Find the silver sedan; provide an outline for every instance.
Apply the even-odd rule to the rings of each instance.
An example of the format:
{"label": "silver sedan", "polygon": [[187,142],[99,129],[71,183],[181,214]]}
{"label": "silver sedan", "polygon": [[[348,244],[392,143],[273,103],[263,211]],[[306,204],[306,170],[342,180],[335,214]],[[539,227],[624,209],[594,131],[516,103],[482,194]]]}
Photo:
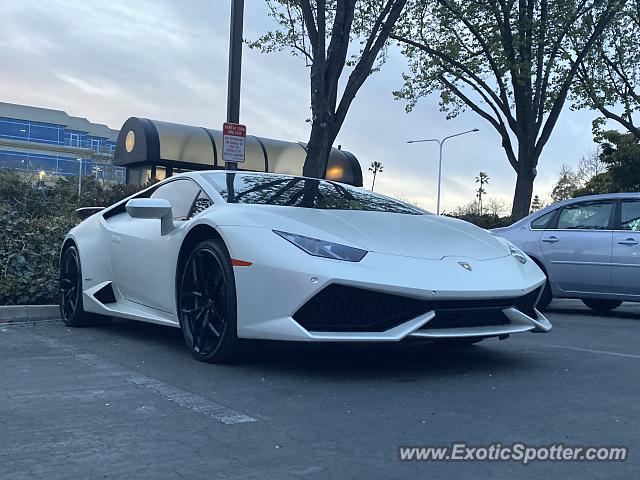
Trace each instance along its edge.
{"label": "silver sedan", "polygon": [[545,308],[553,297],[581,299],[588,307],[600,311],[608,311],[617,307],[624,301],[640,302],[640,193],[621,193],[580,197],[559,202],[534,213],[508,227],[493,229],[493,233],[509,240],[530,256],[544,271],[548,279],[546,287],[539,301],[538,308]]}

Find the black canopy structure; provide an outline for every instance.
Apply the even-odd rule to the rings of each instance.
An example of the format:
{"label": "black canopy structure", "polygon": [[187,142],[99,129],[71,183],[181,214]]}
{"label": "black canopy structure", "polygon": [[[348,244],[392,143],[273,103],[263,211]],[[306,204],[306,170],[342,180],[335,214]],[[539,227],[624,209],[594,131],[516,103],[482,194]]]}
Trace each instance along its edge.
{"label": "black canopy structure", "polygon": [[[225,169],[225,164],[222,158],[222,148],[223,136],[222,131],[199,127],[177,124],[137,117],[131,117],[123,125],[118,136],[115,150],[114,165],[127,167],[127,183],[142,185],[151,178],[160,180],[185,171],[217,169]],[[306,154],[305,144],[278,140],[248,135],[246,141],[246,161],[238,165],[240,170],[271,172],[297,175],[301,175]],[[362,173],[360,164],[352,153],[334,147],[330,155],[325,178],[362,187]]]}

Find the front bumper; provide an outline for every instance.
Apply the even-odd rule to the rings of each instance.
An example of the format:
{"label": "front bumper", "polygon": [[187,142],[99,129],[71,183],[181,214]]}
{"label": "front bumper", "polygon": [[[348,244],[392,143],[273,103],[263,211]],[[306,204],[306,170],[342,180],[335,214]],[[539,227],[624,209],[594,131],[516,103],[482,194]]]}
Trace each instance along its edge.
{"label": "front bumper", "polygon": [[[382,254],[371,252],[359,263],[345,262],[313,257],[290,245],[270,231],[258,228],[224,227],[227,245],[233,246],[231,257],[252,262],[250,267],[234,268],[238,302],[238,337],[270,340],[353,342],[360,341],[393,342],[409,338],[450,338],[505,335],[528,331],[549,331],[552,324],[530,304],[530,308],[518,308],[513,299],[538,295],[546,277],[531,260],[523,265],[510,256],[486,260],[476,260],[466,257],[445,257],[441,261]],[[345,314],[342,326],[339,312],[328,326],[302,322],[299,312],[326,288],[336,285],[373,292],[374,297],[390,295],[420,303],[423,308],[409,311],[409,315],[395,317],[391,323],[375,323],[371,328],[349,327],[350,316]],[[465,308],[455,310],[463,317],[471,318],[479,311],[486,312],[486,308],[473,309],[474,302],[480,305],[493,304],[491,310],[500,321],[450,325],[443,323],[438,305],[429,309],[429,302],[464,303]],[[462,268],[459,262],[471,263],[472,271]],[[327,307],[331,309],[332,298],[326,298]],[[255,244],[262,245],[257,251]]]}

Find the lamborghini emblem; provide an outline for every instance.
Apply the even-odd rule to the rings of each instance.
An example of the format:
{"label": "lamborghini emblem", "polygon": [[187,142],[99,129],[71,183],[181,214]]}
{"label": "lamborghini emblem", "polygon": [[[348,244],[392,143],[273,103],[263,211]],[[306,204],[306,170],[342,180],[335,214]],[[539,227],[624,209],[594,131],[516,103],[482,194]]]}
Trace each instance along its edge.
{"label": "lamborghini emblem", "polygon": [[463,268],[468,271],[472,271],[472,268],[470,264],[466,262],[458,262],[459,265]]}

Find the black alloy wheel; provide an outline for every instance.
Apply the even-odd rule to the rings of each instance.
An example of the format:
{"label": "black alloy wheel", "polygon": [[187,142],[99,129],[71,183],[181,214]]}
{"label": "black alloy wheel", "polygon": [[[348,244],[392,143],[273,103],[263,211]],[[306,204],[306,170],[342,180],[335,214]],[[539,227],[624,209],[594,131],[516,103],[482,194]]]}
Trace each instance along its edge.
{"label": "black alloy wheel", "polygon": [[231,260],[224,244],[221,240],[205,240],[196,246],[189,255],[181,271],[178,287],[178,314],[186,345],[197,360],[210,363],[219,363],[228,362],[236,358],[240,352],[240,341],[237,336],[237,316],[235,282]]}
{"label": "black alloy wheel", "polygon": [[86,313],[84,310],[82,300],[82,275],[80,259],[77,248],[73,245],[65,248],[62,253],[60,261],[59,292],[60,314],[65,325],[72,327],[93,325],[105,322],[110,318],[94,314]]}

